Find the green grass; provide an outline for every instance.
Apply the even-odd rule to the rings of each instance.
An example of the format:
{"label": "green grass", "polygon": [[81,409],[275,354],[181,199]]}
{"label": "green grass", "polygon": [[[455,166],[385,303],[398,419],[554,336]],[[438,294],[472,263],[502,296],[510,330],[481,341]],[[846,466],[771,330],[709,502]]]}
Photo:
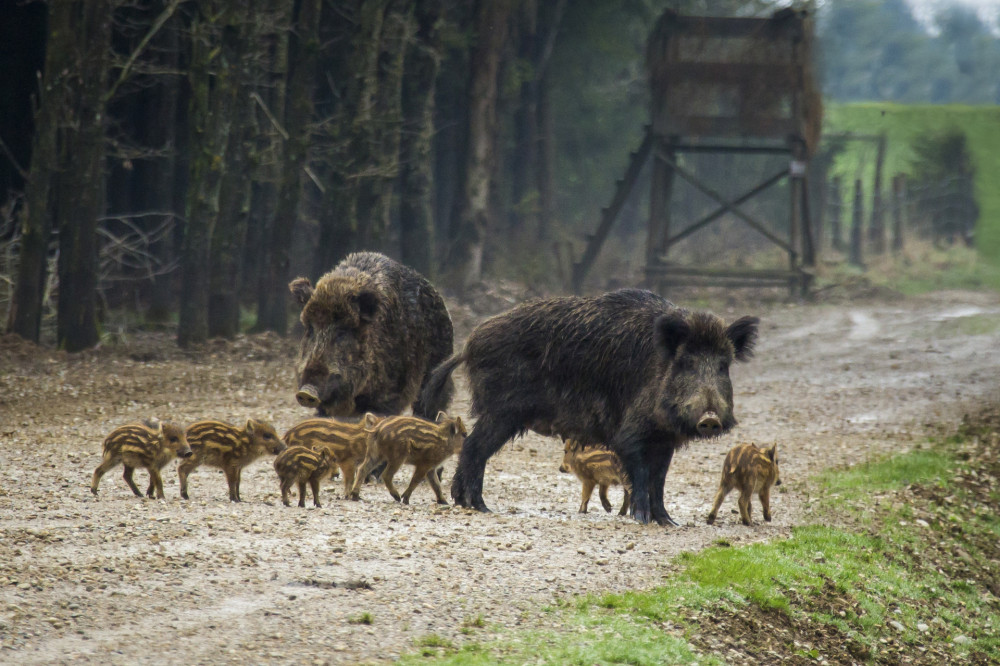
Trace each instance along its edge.
{"label": "green grass", "polygon": [[[700,654],[688,641],[698,631],[716,631],[701,624],[705,614],[738,615],[752,608],[830,627],[871,655],[897,640],[904,650],[930,646],[961,660],[973,649],[994,660],[1000,659],[1000,609],[979,586],[942,572],[933,558],[952,551],[957,543],[979,560],[987,556],[976,551],[975,543],[994,543],[1000,536],[1000,520],[993,511],[978,510],[956,531],[951,528],[957,518],[948,504],[925,503],[934,514],[927,526],[914,527],[911,506],[885,499],[887,493],[902,492],[916,484],[952,496],[962,496],[963,490],[950,484],[962,464],[957,458],[953,440],[934,447],[821,475],[815,482],[821,498],[815,524],[799,527],[785,540],[731,549],[726,542],[677,559],[679,571],[665,586],[650,590],[564,600],[542,611],[537,631],[502,630],[498,639],[456,647],[444,639],[421,640],[422,653],[405,657],[401,663],[490,664],[552,663],[579,664],[628,664],[723,663],[712,655]],[[790,655],[822,657],[822,645],[809,650],[788,647]],[[831,508],[856,527],[833,527]],[[971,645],[953,645],[952,640],[960,634],[972,637]]]}
{"label": "green grass", "polygon": [[[852,104],[828,104],[824,111],[824,131],[828,133],[848,131],[861,134],[887,134],[887,143],[883,179],[886,187],[895,173],[910,173],[913,157],[912,142],[922,136],[956,128],[965,133],[976,175],[975,196],[981,212],[975,235],[978,249],[987,262],[1000,267],[1000,189],[996,185],[1000,176],[1000,106],[930,105],[904,105],[877,103]],[[850,142],[845,152],[837,157],[829,175],[841,175],[847,184],[860,177],[866,185],[866,205],[870,205],[870,190],[874,179],[875,145],[861,142]]]}
{"label": "green grass", "polygon": [[369,612],[363,612],[352,617],[348,618],[348,623],[355,624],[372,625],[374,621],[374,616]]}

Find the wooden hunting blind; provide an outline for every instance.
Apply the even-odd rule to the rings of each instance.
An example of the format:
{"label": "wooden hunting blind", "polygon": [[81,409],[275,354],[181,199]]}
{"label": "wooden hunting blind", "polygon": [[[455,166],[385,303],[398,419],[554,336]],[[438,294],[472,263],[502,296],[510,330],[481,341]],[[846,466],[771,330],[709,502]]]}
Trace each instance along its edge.
{"label": "wooden hunting blind", "polygon": [[[651,95],[651,124],[623,179],[619,181],[611,205],[603,210],[599,227],[573,271],[573,288],[580,292],[584,280],[647,159],[653,158],[645,274],[646,283],[653,287],[686,284],[743,286],[787,284],[792,291],[807,291],[810,279],[808,268],[814,264],[813,236],[809,221],[806,181],[809,153],[818,141],[821,117],[820,97],[812,76],[812,25],[806,11],[785,8],[769,18],[738,18],[683,16],[669,9],[658,20],[648,40],[646,59]],[[687,265],[667,258],[675,243],[726,215],[740,219],[788,254],[788,269],[758,270]],[[787,164],[774,174],[763,174],[758,184],[734,199],[725,196],[703,176],[686,166],[681,156],[686,153],[709,153],[735,155],[762,154],[787,155]],[[791,185],[787,231],[775,231],[782,224],[765,224],[741,206],[786,177]],[[671,220],[671,202],[676,175],[716,202],[715,211],[681,228]]]}

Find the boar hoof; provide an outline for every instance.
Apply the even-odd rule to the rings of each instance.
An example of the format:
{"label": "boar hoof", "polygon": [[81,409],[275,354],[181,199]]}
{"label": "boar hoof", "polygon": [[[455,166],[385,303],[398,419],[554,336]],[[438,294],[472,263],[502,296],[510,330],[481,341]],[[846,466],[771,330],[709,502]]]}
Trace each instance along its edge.
{"label": "boar hoof", "polygon": [[309,384],[301,386],[296,394],[296,398],[300,405],[309,408],[317,408],[321,402],[319,398],[318,391],[315,386]]}

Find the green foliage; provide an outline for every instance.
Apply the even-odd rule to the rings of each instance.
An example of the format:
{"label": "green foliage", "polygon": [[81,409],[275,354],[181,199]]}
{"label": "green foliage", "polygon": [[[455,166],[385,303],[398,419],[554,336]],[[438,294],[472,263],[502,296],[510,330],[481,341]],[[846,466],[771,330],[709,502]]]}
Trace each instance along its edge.
{"label": "green foliage", "polygon": [[[884,172],[886,181],[896,172],[914,176],[914,164],[919,162],[915,149],[926,135],[958,130],[964,135],[975,174],[974,191],[979,213],[975,234],[975,244],[982,257],[989,263],[1000,266],[1000,188],[995,187],[1000,174],[1000,107],[949,105],[917,105],[907,106],[885,103],[826,105],[824,132],[851,132],[861,134],[885,134],[887,138]],[[843,203],[849,211],[852,182],[859,177],[866,186],[866,204],[870,204],[875,162],[875,147],[869,143],[851,141],[834,160],[829,176],[841,175],[846,186]]]}
{"label": "green foliage", "polygon": [[368,625],[372,625],[374,621],[374,616],[369,612],[364,612],[348,618],[348,623],[353,624]]}
{"label": "green foliage", "polygon": [[[518,664],[523,663],[624,664],[722,663],[713,655],[702,655],[687,642],[695,634],[726,629],[703,620],[706,614],[716,617],[754,612],[779,613],[793,621],[829,626],[850,640],[856,649],[873,656],[888,640],[937,650],[926,654],[950,654],[961,660],[973,649],[991,659],[1000,659],[1000,641],[990,635],[1000,619],[991,597],[970,581],[943,573],[936,558],[956,547],[945,540],[958,538],[974,559],[988,556],[977,551],[976,543],[993,543],[1000,532],[1000,519],[992,511],[977,509],[957,533],[949,529],[954,517],[948,504],[936,509],[942,517],[932,525],[913,526],[909,505],[877,506],[872,497],[918,485],[939,489],[943,496],[964,494],[951,480],[961,466],[950,444],[821,475],[818,484],[822,496],[838,500],[832,505],[839,515],[870,515],[871,529],[857,530],[830,526],[829,514],[815,516],[824,523],[797,527],[789,539],[737,548],[724,544],[678,558],[682,571],[662,587],[647,591],[582,597],[572,604],[560,603],[546,619],[551,628],[530,632],[508,631],[493,643],[468,645],[441,658],[426,649],[422,655],[405,657],[401,663],[422,663],[432,656],[437,664]],[[808,658],[822,657],[822,647],[797,648],[785,648]],[[969,645],[955,645],[951,641],[960,634],[972,637]],[[836,649],[847,650],[835,640]]]}

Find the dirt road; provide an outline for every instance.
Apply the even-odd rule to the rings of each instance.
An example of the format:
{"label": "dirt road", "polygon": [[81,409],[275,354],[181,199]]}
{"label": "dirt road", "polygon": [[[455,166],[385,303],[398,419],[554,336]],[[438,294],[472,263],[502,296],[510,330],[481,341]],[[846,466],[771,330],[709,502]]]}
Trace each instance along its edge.
{"label": "dirt road", "polygon": [[[541,606],[563,595],[657,585],[676,553],[701,548],[722,536],[734,544],[780,536],[804,519],[806,477],[825,467],[856,463],[926,441],[928,429],[951,428],[968,411],[1000,390],[1000,297],[980,294],[942,293],[918,299],[849,305],[773,306],[763,311],[758,357],[733,371],[739,428],[723,439],[695,444],[678,453],[666,482],[667,509],[683,526],[667,530],[604,513],[594,497],[589,515],[578,515],[579,483],[557,470],[562,451],[558,441],[531,435],[507,447],[488,466],[484,499],[496,512],[485,516],[453,507],[437,507],[426,485],[415,492],[410,506],[397,505],[381,487],[365,486],[361,502],[344,502],[339,483],[324,487],[324,509],[283,508],[270,459],[259,462],[242,477],[243,504],[230,504],[221,472],[202,467],[190,479],[191,502],[180,501],[173,462],[164,472],[166,501],[133,498],[116,470],[104,477],[98,500],[89,491],[90,476],[100,460],[101,440],[112,427],[152,415],[185,423],[208,416],[240,423],[248,417],[272,419],[280,432],[307,415],[292,399],[294,343],[258,336],[183,354],[166,335],[142,334],[93,352],[70,356],[3,338],[0,346],[0,663],[207,663],[273,662],[326,663],[390,660],[430,633],[456,641],[487,639],[496,625],[538,627]],[[728,500],[715,527],[705,525],[723,456],[735,441],[779,442],[784,490],[772,499],[774,523],[742,527],[733,513],[735,496]],[[459,375],[460,395],[452,410],[465,416],[469,398]],[[745,311],[719,312],[732,319]]]}

